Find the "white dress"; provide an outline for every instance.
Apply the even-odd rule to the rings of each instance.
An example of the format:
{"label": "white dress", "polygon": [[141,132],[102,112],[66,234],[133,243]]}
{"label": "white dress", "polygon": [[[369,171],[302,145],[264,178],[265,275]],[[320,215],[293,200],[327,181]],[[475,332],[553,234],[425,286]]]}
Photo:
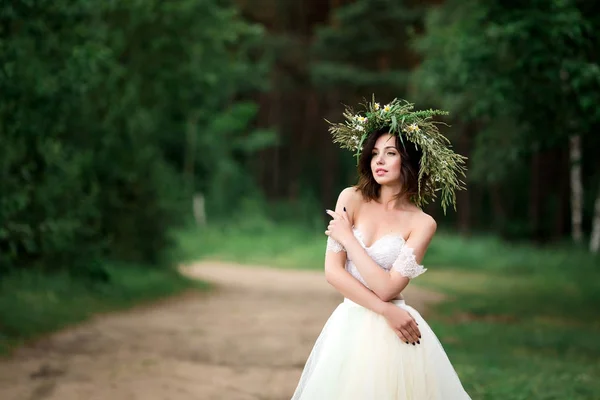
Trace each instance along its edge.
{"label": "white dress", "polygon": [[[421,333],[420,345],[405,344],[393,331],[384,317],[369,310],[346,298],[334,311],[325,324],[308,358],[292,400],[466,400],[470,398],[463,387],[441,344],[429,326],[416,310],[405,304],[404,300],[393,300],[396,305],[406,310],[415,318]],[[416,262],[412,250],[406,246],[403,238],[397,235],[385,235],[368,248],[364,243],[360,231],[354,229],[354,234],[370,256],[380,267],[388,271],[393,269],[410,278],[414,278],[427,270]],[[362,283],[366,285],[352,261],[348,258],[345,267],[347,271]],[[327,251],[345,251],[339,243],[329,237]]]}

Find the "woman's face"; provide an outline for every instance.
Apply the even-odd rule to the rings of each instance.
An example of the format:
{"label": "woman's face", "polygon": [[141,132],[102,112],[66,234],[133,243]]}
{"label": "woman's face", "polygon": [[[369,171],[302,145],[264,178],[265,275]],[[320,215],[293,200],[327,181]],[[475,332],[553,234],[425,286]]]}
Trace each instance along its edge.
{"label": "woman's face", "polygon": [[383,134],[378,138],[372,151],[371,166],[371,170],[375,180],[378,184],[383,185],[397,184],[400,180],[401,166],[401,157],[399,152],[396,147],[396,139],[394,135],[390,134]]}

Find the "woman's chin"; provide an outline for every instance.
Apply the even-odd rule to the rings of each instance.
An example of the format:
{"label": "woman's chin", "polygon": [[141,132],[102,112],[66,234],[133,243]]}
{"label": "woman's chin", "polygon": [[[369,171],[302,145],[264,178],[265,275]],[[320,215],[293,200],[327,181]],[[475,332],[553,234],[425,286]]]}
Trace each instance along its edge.
{"label": "woman's chin", "polygon": [[376,182],[380,185],[385,186],[393,186],[397,185],[399,181],[399,177],[394,177],[385,175],[381,176],[380,176],[373,174],[373,177]]}
{"label": "woman's chin", "polygon": [[373,175],[375,181],[380,185],[384,185],[390,183],[391,181],[390,179],[384,176],[381,176]]}

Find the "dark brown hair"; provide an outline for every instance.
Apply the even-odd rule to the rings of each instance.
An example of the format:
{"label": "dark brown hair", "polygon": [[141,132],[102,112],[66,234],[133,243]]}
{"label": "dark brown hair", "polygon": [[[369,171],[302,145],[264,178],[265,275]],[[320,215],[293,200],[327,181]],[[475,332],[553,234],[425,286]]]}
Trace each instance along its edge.
{"label": "dark brown hair", "polygon": [[[400,175],[401,191],[397,194],[396,198],[400,198],[406,196],[412,201],[417,196],[419,188],[419,173],[422,151],[413,143],[409,141],[404,137],[402,142],[398,135],[394,133],[395,146],[399,153],[401,158],[401,171]],[[385,134],[389,134],[389,126],[378,130],[370,134],[363,144],[363,148],[359,159],[358,168],[359,181],[357,187],[367,201],[379,199],[381,185],[376,182],[373,176],[371,168],[372,152],[379,137]],[[423,176],[422,183],[426,180],[427,176]]]}

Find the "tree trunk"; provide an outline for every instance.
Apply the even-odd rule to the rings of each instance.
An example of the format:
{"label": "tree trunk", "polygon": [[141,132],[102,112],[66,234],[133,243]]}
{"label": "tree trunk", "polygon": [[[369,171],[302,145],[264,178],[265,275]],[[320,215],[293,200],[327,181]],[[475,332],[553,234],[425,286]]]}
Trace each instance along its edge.
{"label": "tree trunk", "polygon": [[580,243],[583,237],[582,226],[583,204],[583,187],[581,173],[581,138],[579,135],[575,135],[570,138],[570,171],[571,193],[571,212],[572,238],[576,243]]}
{"label": "tree trunk", "polygon": [[558,203],[555,215],[553,239],[558,241],[562,238],[567,229],[569,206],[569,181],[568,172],[566,168],[568,165],[568,151],[565,149],[560,149],[559,154],[560,163],[556,172],[556,178],[558,182],[556,194],[557,195]]}
{"label": "tree trunk", "polygon": [[483,194],[484,189],[481,187],[484,186],[473,182],[469,185],[468,190],[470,194],[470,205],[471,225],[472,229],[489,229],[488,222],[488,213],[482,213],[483,202]]}
{"label": "tree trunk", "polygon": [[470,191],[466,190],[457,192],[457,220],[459,232],[463,235],[469,235],[471,231],[471,212],[470,195]]}
{"label": "tree trunk", "polygon": [[[253,165],[253,169],[259,186],[269,197],[268,189],[270,176],[269,171],[270,166],[269,164],[270,158],[269,156],[271,149],[263,149],[257,153],[256,157],[251,157]],[[272,104],[270,94],[266,92],[263,92],[257,95],[257,101],[259,108],[257,119],[257,126],[262,127],[270,127],[271,105]]]}
{"label": "tree trunk", "polygon": [[[338,162],[337,157],[339,153],[336,148],[336,145],[332,143],[331,136],[327,134],[320,135],[321,165],[321,195],[323,208],[334,208],[337,197],[336,189],[341,186],[336,184],[337,170]],[[326,95],[327,99],[329,113],[334,115],[338,112],[339,95],[337,90],[333,90]],[[326,220],[330,218],[325,214]]]}
{"label": "tree trunk", "polygon": [[186,131],[186,146],[184,150],[184,174],[187,188],[187,192],[192,198],[192,209],[195,220],[198,225],[205,225],[206,223],[205,201],[203,193],[196,193],[195,176],[198,129],[199,112],[195,112],[187,118]]}
{"label": "tree trunk", "polygon": [[[469,235],[471,231],[471,222],[472,218],[471,213],[471,193],[468,189],[468,174],[465,180],[465,185],[467,186],[467,190],[458,191],[457,196],[457,220],[459,232],[464,235]],[[468,157],[470,155],[471,145],[471,139],[474,128],[473,124],[465,124],[459,132],[458,145],[458,152]]]}
{"label": "tree trunk", "polygon": [[[283,92],[277,89],[280,84],[280,73],[275,65],[272,75],[273,90],[271,91],[268,121],[269,126],[276,130],[280,143],[283,142],[283,137],[285,133],[283,129],[281,109],[284,98]],[[267,173],[269,177],[268,181],[267,192],[269,198],[278,198],[280,195],[280,170],[281,166],[280,157],[282,149],[282,145],[278,144],[269,150],[268,158],[271,162],[267,164]]]}
{"label": "tree trunk", "polygon": [[300,194],[300,183],[302,176],[302,168],[305,164],[307,159],[306,154],[315,130],[315,121],[317,121],[319,116],[319,99],[314,90],[309,90],[304,92],[305,108],[305,114],[303,119],[299,125],[301,129],[296,134],[297,140],[289,161],[290,165],[290,175],[288,181],[288,199],[293,202],[297,201]]}
{"label": "tree trunk", "polygon": [[597,254],[600,249],[600,187],[599,187],[595,202],[594,213],[592,224],[592,232],[590,242],[590,251]]}
{"label": "tree trunk", "polygon": [[490,200],[492,208],[493,214],[493,224],[495,232],[499,232],[503,235],[507,215],[506,210],[503,199],[506,195],[502,190],[500,183],[494,183],[489,185],[489,190]]}
{"label": "tree trunk", "polygon": [[540,220],[541,212],[540,208],[541,204],[540,172],[541,168],[541,154],[537,152],[532,155],[530,167],[531,171],[529,213],[529,220],[532,239],[536,241],[540,241]]}
{"label": "tree trunk", "polygon": [[184,149],[184,175],[187,188],[187,192],[191,195],[193,195],[195,191],[195,175],[196,157],[197,147],[198,127],[198,123],[200,112],[194,112],[188,116],[186,123],[186,145]]}

